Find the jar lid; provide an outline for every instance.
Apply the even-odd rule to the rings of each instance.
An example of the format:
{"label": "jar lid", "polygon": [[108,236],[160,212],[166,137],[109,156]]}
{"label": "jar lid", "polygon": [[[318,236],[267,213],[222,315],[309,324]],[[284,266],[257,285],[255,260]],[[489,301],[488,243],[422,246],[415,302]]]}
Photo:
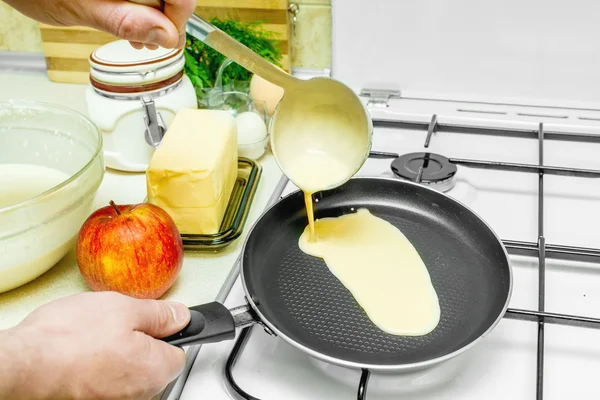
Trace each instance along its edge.
{"label": "jar lid", "polygon": [[155,50],[144,48],[139,50],[134,48],[125,40],[118,40],[104,45],[96,49],[89,57],[90,74],[95,80],[111,84],[124,85],[150,83],[166,79],[179,73],[183,69],[185,62],[182,49],[171,49],[159,48]]}

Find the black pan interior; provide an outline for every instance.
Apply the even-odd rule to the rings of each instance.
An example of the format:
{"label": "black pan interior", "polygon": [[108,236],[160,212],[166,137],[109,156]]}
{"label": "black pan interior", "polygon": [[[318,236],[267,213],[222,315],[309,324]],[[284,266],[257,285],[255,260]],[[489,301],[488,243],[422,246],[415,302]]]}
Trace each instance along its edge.
{"label": "black pan interior", "polygon": [[441,319],[437,328],[428,335],[420,337],[404,337],[385,334],[372,323],[350,293],[331,273],[322,260],[305,254],[298,248],[298,240],[307,223],[302,193],[297,192],[279,202],[261,218],[249,236],[243,257],[244,280],[262,315],[281,332],[296,342],[322,354],[349,362],[384,366],[416,363],[441,357],[465,346],[485,333],[501,314],[510,292],[511,277],[509,264],[502,246],[489,228],[468,209],[440,194],[411,183],[373,178],[355,178],[336,190],[316,194],[315,213],[317,218],[338,216],[363,207],[399,228],[413,244],[427,266],[441,305]]}

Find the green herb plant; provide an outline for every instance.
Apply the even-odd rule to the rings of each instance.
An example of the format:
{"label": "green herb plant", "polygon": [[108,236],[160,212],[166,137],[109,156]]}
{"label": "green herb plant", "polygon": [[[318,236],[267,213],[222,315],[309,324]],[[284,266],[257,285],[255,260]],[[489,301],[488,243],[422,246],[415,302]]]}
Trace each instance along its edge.
{"label": "green herb plant", "polygon": [[[282,53],[278,46],[280,42],[275,39],[275,34],[262,28],[263,21],[254,21],[247,23],[229,19],[225,20],[214,18],[209,21],[215,26],[274,64],[281,67]],[[187,35],[184,56],[186,61],[184,71],[196,88],[213,88],[216,80],[218,69],[224,61],[225,57],[199,40]],[[234,62],[225,69],[222,78],[222,84],[225,85],[232,81],[249,81],[253,75],[244,68]]]}

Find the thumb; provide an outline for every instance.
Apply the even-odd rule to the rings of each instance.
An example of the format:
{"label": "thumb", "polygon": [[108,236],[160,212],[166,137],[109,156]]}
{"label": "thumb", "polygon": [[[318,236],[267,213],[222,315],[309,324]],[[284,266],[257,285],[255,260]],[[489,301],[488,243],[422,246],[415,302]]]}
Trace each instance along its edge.
{"label": "thumb", "polygon": [[171,302],[156,300],[137,300],[138,304],[135,310],[133,322],[133,328],[155,338],[162,338],[173,334],[183,329],[190,322],[190,311],[186,306],[180,303]]}
{"label": "thumb", "polygon": [[151,7],[124,1],[112,1],[103,3],[102,7],[92,7],[92,27],[112,34],[120,38],[131,42],[148,43],[157,45],[166,48],[174,48],[178,45],[179,39],[179,34],[178,29],[170,19],[160,11]]}

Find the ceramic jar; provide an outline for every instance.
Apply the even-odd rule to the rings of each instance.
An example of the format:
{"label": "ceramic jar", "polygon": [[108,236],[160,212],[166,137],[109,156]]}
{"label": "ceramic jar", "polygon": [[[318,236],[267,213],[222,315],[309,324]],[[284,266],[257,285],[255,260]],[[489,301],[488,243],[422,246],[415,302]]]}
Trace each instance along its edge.
{"label": "ceramic jar", "polygon": [[183,71],[185,60],[182,49],[136,50],[125,40],[118,40],[107,44],[95,50],[89,57],[90,69],[90,83],[86,91],[88,115],[102,133],[106,166],[113,169],[132,172],[142,172],[146,170],[152,154],[173,118],[179,110],[187,108],[197,108],[196,94],[191,82]]}

